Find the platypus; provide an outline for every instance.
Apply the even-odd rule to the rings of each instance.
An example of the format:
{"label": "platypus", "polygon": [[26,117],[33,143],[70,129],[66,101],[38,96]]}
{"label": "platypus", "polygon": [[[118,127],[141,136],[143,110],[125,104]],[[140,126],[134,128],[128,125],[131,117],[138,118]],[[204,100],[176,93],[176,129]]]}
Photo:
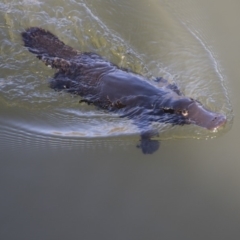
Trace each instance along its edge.
{"label": "platypus", "polygon": [[57,69],[56,73],[50,83],[50,87],[57,90],[62,90],[82,96],[80,102],[86,102],[108,111],[118,113],[120,117],[125,117],[130,119],[139,127],[141,137],[139,146],[144,154],[150,154],[156,151],[159,147],[159,141],[151,139],[159,133],[151,128],[151,122],[158,122],[167,123],[175,125],[194,124],[214,131],[226,123],[226,118],[223,114],[213,112],[206,108],[198,101],[183,95],[175,84],[171,84],[165,79],[160,77],[155,79],[160,83],[161,87],[152,84],[150,80],[141,75],[126,69],[121,68],[95,53],[89,52],[83,52],[76,50],[71,47],[66,45],[54,35],[51,32],[38,27],[31,27],[22,32],[22,36],[25,46],[30,52],[34,54],[48,66]]}

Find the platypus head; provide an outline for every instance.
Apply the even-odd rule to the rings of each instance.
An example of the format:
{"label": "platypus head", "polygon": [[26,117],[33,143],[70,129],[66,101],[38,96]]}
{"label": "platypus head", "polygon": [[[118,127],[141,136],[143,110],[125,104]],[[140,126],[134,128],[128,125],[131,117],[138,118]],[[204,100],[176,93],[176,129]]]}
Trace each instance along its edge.
{"label": "platypus head", "polygon": [[203,107],[203,106],[199,101],[193,100],[194,99],[183,97],[185,98],[176,99],[172,101],[170,105],[167,105],[170,107],[163,107],[163,111],[166,113],[173,114],[176,116],[178,115],[183,120],[185,120],[181,123],[191,124],[195,124],[202,127],[206,128],[210,130],[215,130],[219,128],[225,124],[226,122],[226,117],[222,114],[213,112]]}

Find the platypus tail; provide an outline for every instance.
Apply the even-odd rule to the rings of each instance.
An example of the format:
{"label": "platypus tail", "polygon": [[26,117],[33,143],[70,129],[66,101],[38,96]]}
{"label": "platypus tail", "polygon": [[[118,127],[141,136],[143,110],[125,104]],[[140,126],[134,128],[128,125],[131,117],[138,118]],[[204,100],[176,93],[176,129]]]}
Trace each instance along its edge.
{"label": "platypus tail", "polygon": [[[57,68],[62,67],[62,64],[67,64],[68,66],[69,61],[75,57],[80,54],[80,52],[66,45],[50,32],[41,28],[36,27],[32,27],[21,33],[22,34],[22,38],[24,42],[24,44],[28,49],[31,52],[37,55],[38,58],[45,62],[46,65],[50,65],[52,67]],[[60,64],[61,66],[58,65]]]}

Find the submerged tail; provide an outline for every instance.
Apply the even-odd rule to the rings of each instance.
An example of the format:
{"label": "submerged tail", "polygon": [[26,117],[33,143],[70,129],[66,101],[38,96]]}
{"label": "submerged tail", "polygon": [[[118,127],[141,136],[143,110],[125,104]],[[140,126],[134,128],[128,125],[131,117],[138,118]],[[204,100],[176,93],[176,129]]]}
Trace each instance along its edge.
{"label": "submerged tail", "polygon": [[68,60],[69,60],[76,56],[80,54],[80,52],[66,45],[50,32],[41,28],[36,27],[32,27],[21,33],[22,34],[22,38],[24,42],[24,44],[28,49],[31,52],[37,55],[38,58],[42,60],[47,64],[45,65],[50,65],[53,67],[58,68],[59,62],[67,64]]}

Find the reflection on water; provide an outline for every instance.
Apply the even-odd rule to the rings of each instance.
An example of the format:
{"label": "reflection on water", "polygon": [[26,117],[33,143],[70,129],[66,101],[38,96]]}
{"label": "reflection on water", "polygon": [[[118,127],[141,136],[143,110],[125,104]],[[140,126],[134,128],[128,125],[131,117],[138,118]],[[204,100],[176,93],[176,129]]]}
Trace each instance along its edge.
{"label": "reflection on water", "polygon": [[[55,92],[48,88],[48,80],[54,75],[54,70],[48,69],[39,61],[28,53],[22,45],[20,34],[24,29],[30,26],[41,26],[51,31],[67,44],[81,51],[93,51],[98,53],[122,67],[127,68],[144,75],[150,79],[154,76],[163,76],[171,82],[176,82],[184,94],[200,101],[206,106],[214,111],[226,114],[230,123],[232,116],[231,109],[221,75],[216,67],[217,61],[208,49],[206,49],[196,34],[192,35],[188,28],[179,21],[168,9],[169,5],[163,1],[160,10],[162,15],[153,16],[152,21],[148,20],[148,16],[143,15],[140,22],[136,21],[138,14],[142,11],[141,4],[133,7],[135,15],[132,14],[133,8],[131,4],[116,3],[112,1],[73,1],[69,3],[65,1],[49,1],[48,6],[41,1],[24,1],[21,5],[17,0],[10,3],[6,2],[0,4],[1,18],[5,24],[0,30],[0,35],[3,40],[1,50],[2,73],[0,81],[0,98],[3,109],[8,107],[10,112],[14,112],[15,107],[24,110],[28,109],[23,120],[18,122],[18,117],[11,113],[12,118],[10,122],[15,123],[27,131],[34,131],[38,133],[64,135],[95,137],[101,136],[128,135],[136,134],[136,129],[126,120],[117,120],[116,116],[104,113],[92,107],[86,109],[78,103],[79,98],[68,96],[63,93]],[[207,138],[216,136],[216,133],[210,132],[195,126],[179,127],[174,127],[162,124],[155,124],[161,134],[161,139],[176,138]],[[121,26],[111,26],[115,22],[108,18],[114,13],[114,18],[122,19]],[[115,27],[119,31],[115,32],[111,27]],[[124,9],[124,11],[116,11],[116,9]],[[229,122],[225,130],[230,128]],[[35,122],[31,120],[34,115]],[[8,112],[5,119],[9,118]],[[12,124],[14,129],[16,124]],[[126,26],[123,30],[122,25]]]}

